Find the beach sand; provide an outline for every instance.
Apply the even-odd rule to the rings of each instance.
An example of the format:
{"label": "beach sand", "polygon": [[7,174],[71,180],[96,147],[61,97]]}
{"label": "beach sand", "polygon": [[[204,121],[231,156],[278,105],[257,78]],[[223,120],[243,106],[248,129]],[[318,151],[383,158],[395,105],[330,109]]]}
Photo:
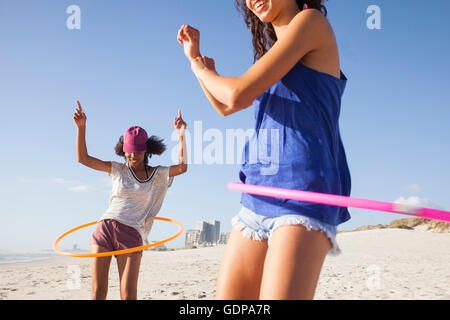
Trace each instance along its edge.
{"label": "beach sand", "polygon": [[[450,299],[450,233],[436,233],[428,231],[395,229],[376,229],[372,230],[343,233],[338,234],[338,242],[343,252],[339,257],[326,256],[314,299]],[[218,270],[225,246],[216,246],[204,248],[169,251],[146,251],[142,260],[138,290],[138,299],[213,299]],[[74,258],[62,257],[48,260],[7,264],[0,264],[0,299],[17,299],[24,300],[33,299],[68,300],[91,299],[91,262],[89,258]],[[108,299],[120,299],[117,265],[114,257],[110,268]]]}

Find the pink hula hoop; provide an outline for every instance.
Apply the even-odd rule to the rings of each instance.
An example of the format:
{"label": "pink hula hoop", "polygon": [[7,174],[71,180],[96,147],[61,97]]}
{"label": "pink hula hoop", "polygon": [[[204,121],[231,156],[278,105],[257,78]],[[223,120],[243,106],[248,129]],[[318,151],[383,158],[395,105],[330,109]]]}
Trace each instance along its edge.
{"label": "pink hula hoop", "polygon": [[422,218],[446,222],[450,222],[450,212],[446,211],[428,208],[414,207],[400,204],[355,198],[346,196],[319,193],[307,191],[294,190],[272,187],[254,185],[235,182],[229,182],[228,188],[235,191],[252,194],[286,199],[302,201],[342,207],[349,207],[366,209],[414,216]]}

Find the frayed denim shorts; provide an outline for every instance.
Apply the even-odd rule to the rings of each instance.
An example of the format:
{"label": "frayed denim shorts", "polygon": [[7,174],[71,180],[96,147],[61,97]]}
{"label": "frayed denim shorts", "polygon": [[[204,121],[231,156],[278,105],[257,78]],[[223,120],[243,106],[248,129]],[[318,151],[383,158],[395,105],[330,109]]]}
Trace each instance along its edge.
{"label": "frayed denim shorts", "polygon": [[309,230],[313,230],[320,231],[326,234],[332,246],[328,253],[331,256],[338,256],[341,252],[336,240],[337,230],[336,226],[330,225],[313,218],[301,215],[285,215],[277,217],[269,217],[257,214],[243,206],[240,211],[235,217],[233,217],[231,222],[242,234],[245,238],[261,241],[268,238],[268,244],[270,244],[273,233],[276,228],[283,225],[290,225],[301,224]]}

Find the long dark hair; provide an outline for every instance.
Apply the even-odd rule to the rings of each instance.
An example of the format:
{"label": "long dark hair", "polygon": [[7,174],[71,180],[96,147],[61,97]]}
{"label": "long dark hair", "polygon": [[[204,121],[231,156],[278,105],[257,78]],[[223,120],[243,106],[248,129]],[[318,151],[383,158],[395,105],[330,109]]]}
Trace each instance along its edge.
{"label": "long dark hair", "polygon": [[[147,147],[146,152],[144,159],[144,164],[147,165],[148,163],[148,158],[152,156],[153,154],[160,155],[166,150],[166,146],[163,142],[163,139],[160,138],[156,136],[152,135],[147,141],[146,143]],[[125,157],[125,153],[123,150],[123,145],[124,143],[123,136],[121,136],[115,147],[115,152],[117,155]]]}
{"label": "long dark hair", "polygon": [[[251,30],[252,36],[254,59],[254,63],[258,60],[270,49],[277,40],[277,38],[272,24],[263,22],[247,7],[246,0],[235,0],[235,5],[240,14],[243,16],[247,29]],[[327,10],[323,3],[326,0],[296,0],[299,9],[302,10],[305,4],[306,4],[309,9],[312,8],[317,9],[327,16]]]}

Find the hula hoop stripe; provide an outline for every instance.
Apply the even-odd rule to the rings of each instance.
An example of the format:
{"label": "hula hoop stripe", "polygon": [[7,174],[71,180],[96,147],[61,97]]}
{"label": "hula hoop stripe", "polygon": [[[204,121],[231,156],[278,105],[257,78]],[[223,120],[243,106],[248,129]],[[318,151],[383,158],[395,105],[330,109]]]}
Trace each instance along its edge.
{"label": "hula hoop stripe", "polygon": [[99,222],[97,221],[91,222],[80,226],[70,230],[66,232],[62,235],[54,242],[53,247],[54,251],[60,254],[65,256],[85,258],[86,257],[103,257],[107,256],[118,255],[140,251],[148,248],[155,247],[170,241],[176,238],[181,235],[184,231],[184,226],[180,223],[174,220],[168,218],[158,217],[154,217],[155,220],[160,220],[170,222],[175,224],[179,226],[179,231],[174,235],[166,239],[150,244],[132,248],[107,252],[98,253],[80,254],[73,253],[61,250],[58,246],[59,241],[69,234],[74,232],[80,229],[93,225]]}
{"label": "hula hoop stripe", "polygon": [[334,206],[359,208],[414,216],[434,220],[446,222],[450,222],[450,212],[446,211],[428,208],[414,207],[407,205],[356,198],[345,196],[328,194],[306,191],[295,190],[255,185],[247,184],[236,182],[229,182],[228,188],[235,191],[252,194],[271,197],[302,201]]}

